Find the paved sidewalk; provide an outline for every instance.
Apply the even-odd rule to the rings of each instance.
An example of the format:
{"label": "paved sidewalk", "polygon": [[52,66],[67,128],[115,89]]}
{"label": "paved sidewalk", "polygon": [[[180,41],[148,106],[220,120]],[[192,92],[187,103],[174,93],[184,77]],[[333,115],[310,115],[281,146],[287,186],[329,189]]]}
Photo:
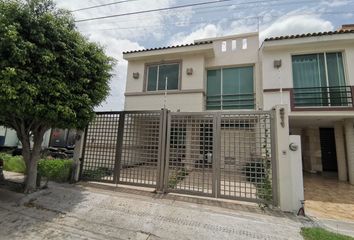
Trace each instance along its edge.
{"label": "paved sidewalk", "polygon": [[[203,204],[179,201],[159,195],[149,193],[137,195],[127,191],[109,191],[90,187],[52,184],[49,189],[43,190],[39,193],[25,197],[21,194],[17,194],[0,189],[0,239],[4,240],[11,239],[26,239],[30,240],[43,239],[150,239],[276,239],[302,239],[299,233],[302,226],[312,224],[304,219],[299,219],[293,216],[280,213],[259,214],[256,209],[248,213],[238,209],[238,205],[233,203],[226,204],[227,208],[216,207],[224,203]],[[18,205],[20,201],[28,203]]]}

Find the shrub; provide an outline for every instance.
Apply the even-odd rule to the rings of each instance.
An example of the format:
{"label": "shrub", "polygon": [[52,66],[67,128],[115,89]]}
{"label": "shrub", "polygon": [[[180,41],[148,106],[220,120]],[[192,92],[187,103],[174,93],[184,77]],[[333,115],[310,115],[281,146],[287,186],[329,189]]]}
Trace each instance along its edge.
{"label": "shrub", "polygon": [[48,180],[59,182],[65,182],[70,180],[71,173],[73,164],[73,160],[53,159],[43,159],[38,162],[38,173],[40,177],[44,177]]}
{"label": "shrub", "polygon": [[0,153],[0,159],[2,159],[4,164],[3,169],[6,171],[8,171],[20,173],[25,173],[26,167],[23,158],[20,156],[13,156],[9,154],[4,153]]}
{"label": "shrub", "polygon": [[173,189],[174,188],[176,187],[179,182],[183,181],[185,177],[189,175],[188,171],[183,167],[182,167],[178,169],[177,170],[174,174],[171,175],[168,181],[168,187]]}
{"label": "shrub", "polygon": [[107,176],[109,176],[113,174],[113,171],[106,167],[99,167],[95,169],[89,169],[83,170],[82,174],[82,178],[88,180],[99,180]]}

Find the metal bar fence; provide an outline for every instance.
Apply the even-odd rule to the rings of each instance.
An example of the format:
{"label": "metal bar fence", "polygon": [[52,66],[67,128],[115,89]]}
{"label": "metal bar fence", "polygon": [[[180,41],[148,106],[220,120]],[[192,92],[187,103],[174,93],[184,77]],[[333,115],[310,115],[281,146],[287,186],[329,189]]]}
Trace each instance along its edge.
{"label": "metal bar fence", "polygon": [[247,111],[184,113],[171,113],[165,109],[160,111],[147,111],[98,113],[95,119],[86,129],[81,179],[88,180],[154,187],[158,191],[173,192],[243,200],[254,202],[276,203],[276,189],[274,147],[273,111]]}

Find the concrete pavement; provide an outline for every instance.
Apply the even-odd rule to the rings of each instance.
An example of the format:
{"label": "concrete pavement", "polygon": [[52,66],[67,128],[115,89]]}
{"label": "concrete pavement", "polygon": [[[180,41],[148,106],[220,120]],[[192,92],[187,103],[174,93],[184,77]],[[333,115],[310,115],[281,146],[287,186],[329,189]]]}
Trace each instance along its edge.
{"label": "concrete pavement", "polygon": [[[77,185],[51,184],[49,189],[43,190],[39,193],[25,197],[21,194],[17,194],[0,189],[0,239],[35,239],[145,239],[254,239],[302,239],[299,233],[302,226],[311,226],[312,222],[279,212],[270,212],[263,214],[258,210],[251,206],[244,207],[234,203],[226,203],[211,201],[211,205],[203,200],[196,200],[192,202],[180,201],[178,197],[167,197],[150,193],[140,194],[132,194],[132,191],[124,190],[112,191]],[[242,211],[247,208],[250,211]]]}

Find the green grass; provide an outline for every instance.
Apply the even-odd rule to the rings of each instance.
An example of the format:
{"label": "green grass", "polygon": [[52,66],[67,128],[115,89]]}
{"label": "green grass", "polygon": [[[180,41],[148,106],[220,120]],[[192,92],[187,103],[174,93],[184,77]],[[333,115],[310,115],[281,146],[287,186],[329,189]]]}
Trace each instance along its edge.
{"label": "green grass", "polygon": [[305,240],[354,240],[354,238],[347,236],[342,235],[327,231],[327,230],[320,228],[302,228],[301,233]]}
{"label": "green grass", "polygon": [[4,153],[0,153],[0,157],[4,162],[4,170],[7,171],[15,172],[20,173],[24,173],[26,168],[22,157],[20,156],[13,156],[9,154]]}

